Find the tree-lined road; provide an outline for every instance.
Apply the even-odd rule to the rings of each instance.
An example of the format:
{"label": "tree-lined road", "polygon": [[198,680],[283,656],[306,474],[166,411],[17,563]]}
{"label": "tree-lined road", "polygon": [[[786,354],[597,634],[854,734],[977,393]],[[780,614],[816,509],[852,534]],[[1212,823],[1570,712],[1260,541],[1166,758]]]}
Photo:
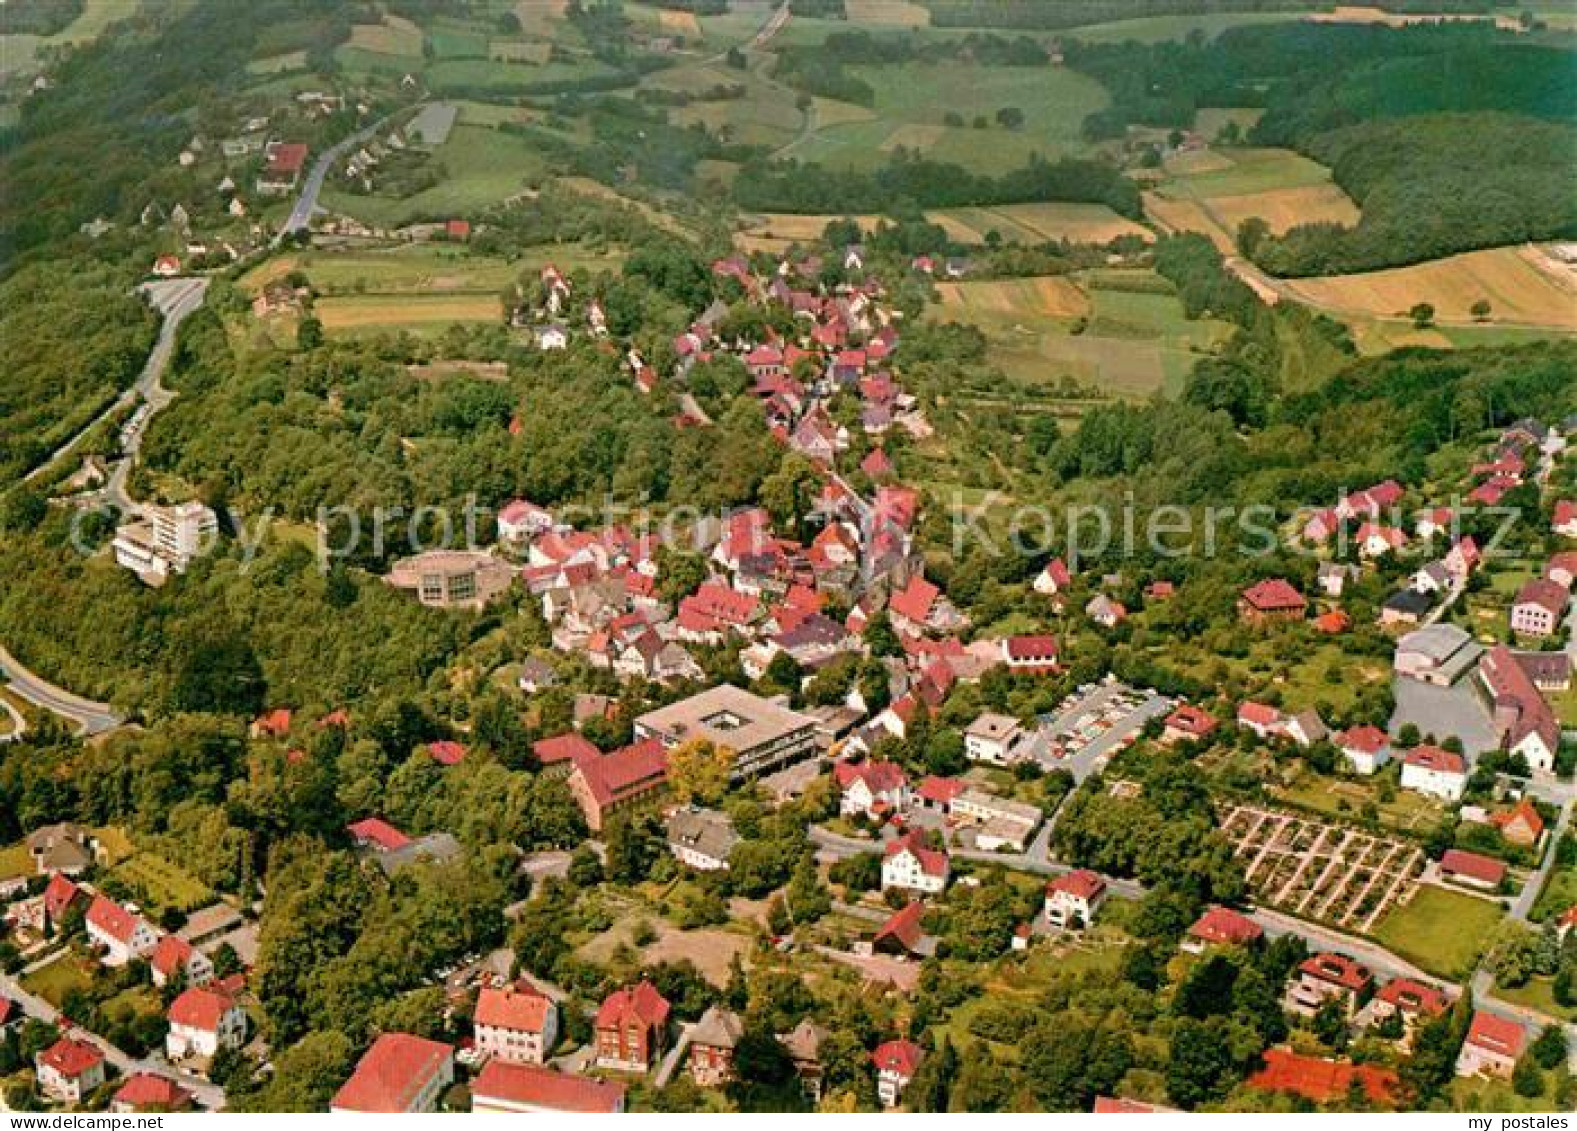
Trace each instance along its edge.
{"label": "tree-lined road", "polygon": [[183,320],[203,303],[208,284],[206,276],[152,281],[139,288],[164,318],[153,347],[138,379],[111,404],[24,476],[24,482],[34,482],[80,444],[86,435],[101,423],[143,399],[153,407],[134,428],[128,427],[130,450],[134,455],[149,417],[174,396],[164,391],[159,382],[172,354],[177,332]]}
{"label": "tree-lined road", "polygon": [[33,705],[62,717],[75,725],[80,735],[89,736],[100,734],[120,726],[125,721],[110,705],[90,700],[61,688],[36,675],[24,666],[2,646],[0,646],[0,677],[13,692]]}

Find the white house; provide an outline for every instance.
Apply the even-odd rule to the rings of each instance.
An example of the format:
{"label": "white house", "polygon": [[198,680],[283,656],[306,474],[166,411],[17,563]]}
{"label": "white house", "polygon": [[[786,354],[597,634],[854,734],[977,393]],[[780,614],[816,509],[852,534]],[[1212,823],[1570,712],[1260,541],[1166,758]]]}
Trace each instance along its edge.
{"label": "white house", "polygon": [[214,967],[210,959],[186,940],[170,933],[161,938],[149,957],[150,973],[155,986],[162,987],[179,974],[188,986],[205,985],[216,977]]}
{"label": "white house", "polygon": [[122,966],[134,959],[148,956],[158,944],[159,936],[155,928],[140,916],[100,894],[95,896],[86,916],[86,928],[91,943],[104,948],[103,965],[111,967]]}
{"label": "white house", "polygon": [[166,1054],[172,1062],[189,1057],[203,1059],[212,1058],[221,1048],[238,1049],[244,1043],[247,1025],[245,1012],[230,994],[211,987],[191,987],[183,992],[172,1002],[167,1015],[170,1026],[166,1039]]}
{"label": "white house", "polygon": [[1015,760],[1014,751],[1025,733],[1017,719],[1001,714],[986,712],[977,717],[964,732],[965,749],[967,757],[974,761],[984,762],[996,765],[1006,765]]}
{"label": "white house", "polygon": [[35,1062],[36,1076],[40,1089],[47,1095],[65,1102],[78,1103],[104,1083],[106,1078],[103,1055],[96,1046],[85,1041],[71,1038],[63,1038],[38,1054]]}
{"label": "white house", "polygon": [[1336,744],[1346,759],[1353,772],[1365,776],[1373,774],[1390,761],[1391,749],[1388,737],[1383,731],[1373,725],[1362,725],[1340,732],[1334,736]]}
{"label": "white house", "polygon": [[918,1045],[906,1040],[893,1040],[882,1044],[872,1053],[872,1060],[877,1072],[877,1088],[879,1100],[883,1107],[892,1108],[900,1102],[903,1092],[917,1071],[924,1057],[924,1052]]}
{"label": "white house", "polygon": [[1079,869],[1057,878],[1048,884],[1045,895],[1044,912],[1048,924],[1052,927],[1066,929],[1081,929],[1090,925],[1107,895],[1106,880],[1088,869]]}
{"label": "white house", "polygon": [[884,851],[881,886],[883,891],[895,888],[925,894],[938,894],[946,888],[950,869],[946,852],[925,848],[922,833],[915,831],[888,843]]}
{"label": "white house", "polygon": [[511,1063],[543,1064],[551,1054],[558,1040],[559,1026],[558,1009],[553,1001],[532,987],[511,985],[500,988],[484,987],[479,993],[474,1016],[475,1045],[478,1052],[492,1058]]}
{"label": "white house", "polygon": [[1461,800],[1468,778],[1465,759],[1460,755],[1432,746],[1420,746],[1406,754],[1402,761],[1400,786],[1448,801]]}
{"label": "white house", "polygon": [[906,776],[901,768],[895,763],[884,761],[868,761],[857,764],[841,762],[834,767],[834,778],[841,790],[840,813],[844,816],[862,815],[874,817],[907,809],[910,797]]}
{"label": "white house", "polygon": [[1071,584],[1071,573],[1062,558],[1053,558],[1032,581],[1032,588],[1038,593],[1045,595],[1054,595],[1067,589]]}

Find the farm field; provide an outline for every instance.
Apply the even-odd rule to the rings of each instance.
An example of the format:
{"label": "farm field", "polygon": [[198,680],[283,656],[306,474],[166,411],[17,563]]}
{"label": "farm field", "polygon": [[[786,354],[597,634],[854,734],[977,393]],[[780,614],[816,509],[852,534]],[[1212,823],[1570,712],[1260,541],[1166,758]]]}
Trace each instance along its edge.
{"label": "farm field", "polygon": [[956,209],[926,213],[927,219],[942,226],[951,238],[968,243],[984,243],[987,232],[994,230],[1008,243],[1038,243],[1053,240],[1102,244],[1121,236],[1132,235],[1148,241],[1154,238],[1150,230],[1120,215],[1105,205],[1068,203],[1032,203]]}
{"label": "farm field", "polygon": [[681,125],[690,126],[698,123],[734,142],[775,148],[785,146],[798,136],[805,119],[803,114],[781,90],[753,74],[710,65],[691,65],[658,72],[646,80],[644,86],[699,95],[717,86],[743,85],[746,94],[741,98],[718,100],[698,100],[670,110],[671,119]]}
{"label": "farm field", "polygon": [[1235,122],[1241,130],[1246,131],[1262,117],[1264,112],[1262,108],[1252,107],[1201,107],[1196,112],[1194,130],[1208,140],[1213,139],[1228,122]]}
{"label": "farm field", "polygon": [[1159,222],[1171,228],[1205,233],[1224,251],[1230,249],[1240,222],[1253,217],[1263,218],[1278,235],[1297,224],[1316,222],[1355,224],[1361,215],[1355,203],[1331,180],[1328,168],[1290,151],[1277,149],[1202,149],[1179,154],[1167,162],[1168,178],[1146,197],[1146,210]]}
{"label": "farm field", "polygon": [[134,15],[138,3],[125,0],[85,0],[82,13],[63,30],[52,36],[25,34],[0,35],[0,76],[34,70],[39,51],[43,47],[74,46],[96,40],[112,22]]}
{"label": "farm field", "polygon": [[334,297],[319,300],[314,307],[327,333],[361,333],[404,330],[419,334],[441,332],[452,324],[497,322],[503,315],[502,301],[497,294],[413,295],[407,296],[377,295]]}
{"label": "farm field", "polygon": [[1286,280],[1284,286],[1297,299],[1338,312],[1383,317],[1401,315],[1419,301],[1434,305],[1437,321],[1472,323],[1471,305],[1482,299],[1491,303],[1491,323],[1533,325],[1577,332],[1577,283],[1541,268],[1542,258],[1523,248],[1508,247],[1471,252],[1425,263],[1361,274]]}
{"label": "farm field", "polygon": [[[995,229],[1005,242],[1032,244],[1061,239],[1077,242],[1105,243],[1122,235],[1132,235],[1149,240],[1154,238],[1150,230],[1099,204],[1035,203],[927,211],[925,219],[942,227],[950,238],[961,243],[983,244],[987,233]],[[764,213],[755,215],[734,241],[744,250],[783,251],[791,242],[818,239],[828,222],[842,217],[831,214]],[[866,229],[874,228],[883,218],[872,213],[853,217]]]}
{"label": "farm field", "polygon": [[[1015,378],[1047,382],[1069,377],[1109,395],[1140,398],[1161,389],[1176,391],[1201,351],[1207,351],[1229,331],[1222,323],[1187,321],[1175,296],[1083,285],[1068,277],[937,284],[942,300],[932,316],[976,323],[987,335],[990,360]],[[1086,329],[1075,335],[1075,320],[1085,319]]]}
{"label": "farm field", "polygon": [[[786,250],[792,243],[817,240],[829,222],[840,217],[828,214],[761,213],[749,217],[746,226],[734,236],[735,245],[747,252],[763,251],[777,253]],[[872,230],[883,217],[870,214],[852,216],[866,230]]]}
{"label": "farm field", "polygon": [[306,68],[307,53],[304,49],[253,60],[246,67],[248,73],[256,75],[273,75]]}
{"label": "farm field", "polygon": [[924,27],[930,24],[930,12],[924,7],[909,0],[846,0],[845,8],[850,22],[862,25],[909,27]]}
{"label": "farm field", "polygon": [[1381,944],[1431,973],[1448,978],[1460,978],[1470,971],[1491,939],[1503,915],[1499,905],[1492,901],[1450,891],[1431,885],[1420,885],[1413,898],[1404,906],[1390,912],[1371,933]]}
{"label": "farm field", "polygon": [[[792,154],[800,160],[840,167],[869,168],[883,164],[900,145],[936,159],[960,164],[982,173],[998,173],[1023,166],[1033,152],[1054,157],[1086,152],[1080,129],[1085,116],[1108,105],[1108,95],[1094,80],[1065,69],[1041,67],[996,67],[946,62],[852,69],[876,91],[874,120],[819,126]],[[1007,105],[1020,108],[1026,117],[1023,128],[1011,131],[994,124],[995,113]],[[967,125],[952,128],[943,121],[948,111],[959,114]],[[991,123],[986,129],[973,129],[969,124],[979,115]]]}
{"label": "farm field", "polygon": [[1298,13],[1221,12],[1185,15],[1146,17],[1106,22],[1067,29],[1062,34],[1069,38],[1099,43],[1122,42],[1129,40],[1151,43],[1183,38],[1197,31],[1211,38],[1230,27],[1282,22],[1300,18]]}
{"label": "farm field", "polygon": [[253,294],[266,284],[299,268],[321,294],[391,293],[476,290],[494,293],[517,277],[520,269],[499,258],[472,255],[449,244],[408,244],[381,250],[345,252],[305,251],[272,259],[241,278],[240,286]]}
{"label": "farm field", "polygon": [[425,219],[437,220],[464,215],[472,210],[499,203],[520,191],[546,170],[539,153],[527,140],[480,126],[457,125],[444,143],[433,151],[433,159],[441,164],[447,176],[435,186],[405,198],[352,194],[337,190],[324,191],[325,207],[349,214],[374,225],[390,227]]}

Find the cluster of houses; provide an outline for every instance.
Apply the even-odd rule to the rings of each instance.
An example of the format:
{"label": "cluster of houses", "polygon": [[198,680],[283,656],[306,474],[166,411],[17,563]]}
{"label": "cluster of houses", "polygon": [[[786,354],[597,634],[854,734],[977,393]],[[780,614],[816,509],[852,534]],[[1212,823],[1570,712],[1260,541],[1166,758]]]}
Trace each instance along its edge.
{"label": "cluster of houses", "polygon": [[[678,1058],[674,1066],[702,1088],[722,1088],[736,1079],[735,1054],[746,1032],[740,1016],[714,1003],[692,1024],[678,1024],[670,1002],[649,979],[615,989],[599,1005],[592,1020],[592,1034],[581,1071],[564,1070],[553,1061],[565,1027],[559,998],[522,977],[512,980],[493,978],[479,988],[471,1011],[473,1035],[457,1046],[400,1032],[379,1035],[331,1101],[333,1112],[420,1113],[437,1111],[457,1076],[457,1063],[473,1070],[468,1083],[471,1111],[481,1113],[621,1113],[626,1109],[627,1079],[647,1076],[672,1052]],[[776,1037],[810,1099],[820,1097],[822,1076],[821,1047],[828,1033],[810,1020]],[[885,1104],[896,1104],[920,1059],[919,1049],[901,1064],[889,1063],[893,1042],[878,1047],[871,1055]]]}
{"label": "cluster of houses", "polygon": [[[161,930],[132,905],[121,904],[96,889],[82,876],[105,858],[99,842],[89,831],[71,823],[41,827],[24,839],[36,875],[50,877],[40,893],[28,896],[26,879],[0,895],[13,897],[4,914],[23,942],[46,939],[73,915],[80,914],[90,948],[104,967],[114,969],[139,961],[146,963],[150,979],[159,989],[174,983],[182,989],[168,1005],[165,1053],[171,1063],[201,1074],[221,1049],[241,1049],[248,1036],[248,1017],[241,1001],[245,986],[243,975],[219,978],[213,960],[190,938]],[[106,1055],[89,1033],[68,1034],[38,1055],[34,1069],[42,1093],[59,1102],[77,1104],[107,1081]],[[144,1110],[150,1106],[180,1109],[192,1106],[192,1096],[172,1079],[142,1072],[128,1079],[113,1099],[117,1110]]]}

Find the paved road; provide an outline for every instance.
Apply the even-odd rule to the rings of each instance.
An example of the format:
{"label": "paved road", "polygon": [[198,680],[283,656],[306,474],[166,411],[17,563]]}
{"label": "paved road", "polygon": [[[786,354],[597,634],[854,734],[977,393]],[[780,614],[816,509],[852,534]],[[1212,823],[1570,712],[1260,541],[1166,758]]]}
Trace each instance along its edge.
{"label": "paved road", "polygon": [[338,159],[376,133],[393,115],[380,120],[345,138],[321,153],[308,173],[296,202],[280,229],[275,242],[298,230],[308,229],[318,206],[318,199],[329,171]]}
{"label": "paved road", "polygon": [[[209,279],[200,277],[161,280],[145,284],[139,289],[163,315],[163,323],[143,370],[135,383],[121,394],[111,405],[45,458],[43,462],[24,477],[25,481],[34,481],[64,456],[74,450],[86,435],[101,422],[131,406],[140,398],[152,399],[154,395],[164,396],[167,404],[168,394],[163,393],[159,381],[173,351],[175,336],[182,321],[203,302]],[[145,420],[134,438],[134,445],[140,445]]]}
{"label": "paved road", "polygon": [[88,736],[100,734],[119,726],[125,721],[110,705],[89,700],[52,684],[31,672],[0,645],[0,675],[11,690],[32,704],[62,717],[76,725],[79,735]]}

